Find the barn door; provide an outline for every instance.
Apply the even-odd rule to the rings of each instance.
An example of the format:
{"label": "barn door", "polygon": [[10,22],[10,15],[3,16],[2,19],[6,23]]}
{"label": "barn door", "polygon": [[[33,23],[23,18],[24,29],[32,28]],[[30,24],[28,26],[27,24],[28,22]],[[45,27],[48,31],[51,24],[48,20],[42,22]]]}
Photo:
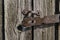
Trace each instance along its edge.
{"label": "barn door", "polygon": [[[3,1],[5,2],[5,40],[32,40],[32,34],[32,30],[27,31],[23,32],[19,32],[17,28],[18,25],[21,24],[21,20],[22,21],[24,16],[23,16],[21,12],[25,9],[30,10],[37,11],[37,9],[40,13],[40,17],[43,18],[45,16],[54,15],[55,9],[55,0],[7,0]],[[53,26],[46,28],[38,28],[34,30],[34,39],[33,40],[55,40],[55,36],[54,32],[55,34],[55,29],[54,24]]]}

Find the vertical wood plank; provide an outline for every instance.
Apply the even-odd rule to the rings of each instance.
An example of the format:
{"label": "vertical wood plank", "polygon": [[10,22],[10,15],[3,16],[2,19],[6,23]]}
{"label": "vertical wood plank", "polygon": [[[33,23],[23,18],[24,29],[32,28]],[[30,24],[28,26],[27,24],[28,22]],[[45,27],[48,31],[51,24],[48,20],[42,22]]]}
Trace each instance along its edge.
{"label": "vertical wood plank", "polygon": [[2,40],[2,0],[0,0],[0,40]]}
{"label": "vertical wood plank", "polygon": [[17,31],[16,27],[17,21],[18,21],[17,16],[17,0],[4,0],[5,4],[4,2],[5,8],[5,40],[17,40],[17,32],[16,29]]}
{"label": "vertical wood plank", "polygon": [[[22,12],[25,8],[26,10],[31,10],[31,0],[21,0],[19,1],[19,6],[18,6],[19,8],[18,8],[18,16],[19,14],[21,15],[19,18],[21,17],[23,19],[24,16],[22,14],[19,13]],[[18,39],[20,38],[20,40],[32,40],[32,34],[31,31],[21,32],[21,33],[19,33],[20,34],[20,37],[18,36],[19,38]],[[21,20],[21,19],[18,19]],[[19,11],[21,11],[19,12]]]}
{"label": "vertical wood plank", "polygon": [[[47,6],[48,4],[47,9],[47,15],[49,16],[50,15],[54,15],[55,11],[55,0],[47,0]],[[46,30],[50,30],[48,31],[47,32],[49,37],[48,40],[55,40],[54,36],[55,38],[55,28],[56,27],[52,26]]]}
{"label": "vertical wood plank", "polygon": [[58,40],[60,40],[60,25],[59,23],[58,32]]}
{"label": "vertical wood plank", "polygon": [[[59,23],[58,32],[58,40],[60,40],[60,25]],[[60,12],[60,0],[59,1],[59,14]]]}
{"label": "vertical wood plank", "polygon": [[[60,25],[59,23],[58,32],[58,40],[60,40]],[[59,15],[60,13],[60,0],[59,1]]]}
{"label": "vertical wood plank", "polygon": [[60,0],[59,1],[59,13],[60,11]]}
{"label": "vertical wood plank", "polygon": [[[49,16],[50,15],[54,15],[55,9],[55,0],[34,0],[34,9],[35,11],[39,10],[40,12],[40,17]],[[34,40],[54,40],[55,39],[54,36],[55,38],[54,33],[54,26],[52,26],[48,28],[36,29],[34,32]]]}
{"label": "vertical wood plank", "polygon": [[21,24],[21,20],[22,21],[24,16],[23,16],[21,12],[25,9],[31,10],[31,0],[4,0],[5,4],[5,40],[32,40],[31,31],[21,32],[18,31],[17,28],[18,25]]}
{"label": "vertical wood plank", "polygon": [[[40,16],[41,18],[44,17],[43,12],[43,0],[34,0],[34,11],[35,11],[39,10],[40,12]],[[43,31],[42,33],[43,29],[36,28],[38,29],[34,30],[34,40],[43,40]]]}

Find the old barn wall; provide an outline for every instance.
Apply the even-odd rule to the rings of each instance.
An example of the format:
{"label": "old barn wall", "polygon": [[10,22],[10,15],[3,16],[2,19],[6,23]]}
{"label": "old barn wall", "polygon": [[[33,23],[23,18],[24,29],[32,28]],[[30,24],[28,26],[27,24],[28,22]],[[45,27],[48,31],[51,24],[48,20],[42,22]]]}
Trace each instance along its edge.
{"label": "old barn wall", "polygon": [[[31,10],[31,0],[5,0],[5,39],[8,40],[32,40],[32,38],[31,33],[32,35],[31,31],[22,32],[18,32],[17,27],[21,22],[22,18],[23,20],[23,15],[21,14],[21,10],[22,12],[26,7],[26,9]],[[39,17],[43,17],[49,15],[47,16],[52,15],[54,15],[55,9],[55,0],[34,0],[34,11],[40,10],[39,11],[41,16]],[[55,40],[54,35],[55,37],[54,30],[55,29],[54,26],[52,26],[48,28],[41,28],[43,29],[37,28],[39,29],[34,30],[34,40]]]}

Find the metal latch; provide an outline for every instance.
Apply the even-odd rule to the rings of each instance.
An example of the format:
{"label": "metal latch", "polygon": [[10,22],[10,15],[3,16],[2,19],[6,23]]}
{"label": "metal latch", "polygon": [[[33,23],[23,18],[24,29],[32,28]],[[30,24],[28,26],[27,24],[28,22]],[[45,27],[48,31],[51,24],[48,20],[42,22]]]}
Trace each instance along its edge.
{"label": "metal latch", "polygon": [[[60,23],[59,18],[60,14],[53,15],[49,16],[44,16],[44,18],[40,18],[39,12],[26,11],[21,12],[23,13],[24,17],[23,22],[22,20],[22,24],[17,27],[18,29],[18,30],[22,31],[26,31],[31,30],[32,26],[36,27],[35,28],[35,29],[38,28],[45,28],[46,26],[50,26],[56,23]],[[28,16],[30,12],[30,14],[32,15]],[[33,16],[36,15],[36,17]]]}

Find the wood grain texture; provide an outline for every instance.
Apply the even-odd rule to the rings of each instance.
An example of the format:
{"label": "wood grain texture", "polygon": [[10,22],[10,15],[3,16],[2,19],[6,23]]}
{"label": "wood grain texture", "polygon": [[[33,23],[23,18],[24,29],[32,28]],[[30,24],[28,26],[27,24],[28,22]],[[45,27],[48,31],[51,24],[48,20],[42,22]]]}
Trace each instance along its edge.
{"label": "wood grain texture", "polygon": [[[20,13],[25,9],[30,10],[31,10],[31,0],[5,0],[5,40],[32,40],[32,35],[31,31],[21,32],[18,31],[17,28],[18,25],[21,24],[21,20],[22,21],[24,16]],[[54,15],[55,9],[55,0],[34,0],[34,11],[35,11],[39,10],[40,14],[40,16],[41,18],[45,16]],[[54,40],[54,26],[52,26],[48,28],[44,28],[40,29],[38,27],[35,31],[34,29],[34,40]]]}
{"label": "wood grain texture", "polygon": [[17,16],[17,0],[5,0],[5,40],[17,40],[17,32],[16,29],[17,31],[16,27],[17,21],[18,21]]}
{"label": "wood grain texture", "polygon": [[0,40],[2,40],[2,0],[0,0]]}
{"label": "wood grain texture", "polygon": [[[55,9],[55,0],[34,0],[34,9],[35,11],[39,10],[40,14],[40,17],[49,16],[50,15],[54,15]],[[34,40],[54,40],[55,39],[54,36],[54,26],[52,26],[48,28],[39,28],[41,29],[37,28],[35,31],[34,29]]]}
{"label": "wood grain texture", "polygon": [[58,32],[58,40],[60,40],[60,25],[59,23]]}
{"label": "wood grain texture", "polygon": [[[60,25],[59,23],[58,32],[58,40],[60,40]],[[59,15],[60,13],[60,0],[59,1]]]}
{"label": "wood grain texture", "polygon": [[[19,5],[18,5],[18,15],[20,16],[18,18],[20,22],[20,20],[22,21],[23,20],[24,15],[20,14],[24,9],[31,10],[31,0],[19,0],[18,2],[20,3],[18,3]],[[21,32],[21,33],[19,32],[20,34],[17,34],[21,36],[18,36],[19,37],[18,40],[32,40],[32,34],[31,31]],[[20,18],[20,17],[22,17]],[[22,19],[22,20],[21,19]]]}
{"label": "wood grain texture", "polygon": [[21,12],[25,9],[29,9],[30,11],[31,7],[31,0],[4,0],[5,4],[5,40],[31,40],[32,35],[31,37],[31,31],[21,32],[18,31],[17,28],[18,25],[21,24],[22,19],[23,21],[23,16]]}
{"label": "wood grain texture", "polygon": [[59,1],[59,13],[60,11],[60,0]]}

